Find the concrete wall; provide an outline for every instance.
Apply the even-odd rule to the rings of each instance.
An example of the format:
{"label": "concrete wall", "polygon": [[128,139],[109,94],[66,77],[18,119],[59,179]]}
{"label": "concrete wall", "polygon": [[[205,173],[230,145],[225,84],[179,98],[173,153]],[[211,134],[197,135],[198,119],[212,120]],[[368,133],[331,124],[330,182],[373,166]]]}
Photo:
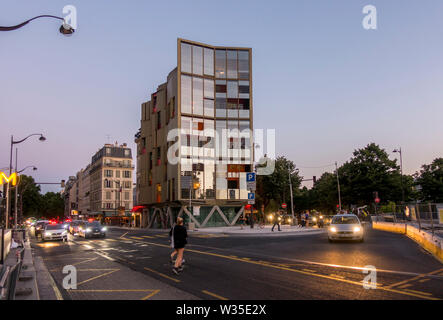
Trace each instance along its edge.
{"label": "concrete wall", "polygon": [[434,236],[429,232],[421,230],[413,226],[409,225],[402,224],[398,223],[382,222],[373,222],[373,228],[379,230],[398,233],[405,234],[410,238],[419,244],[419,245],[432,254],[440,261],[443,263],[443,238],[438,237]]}

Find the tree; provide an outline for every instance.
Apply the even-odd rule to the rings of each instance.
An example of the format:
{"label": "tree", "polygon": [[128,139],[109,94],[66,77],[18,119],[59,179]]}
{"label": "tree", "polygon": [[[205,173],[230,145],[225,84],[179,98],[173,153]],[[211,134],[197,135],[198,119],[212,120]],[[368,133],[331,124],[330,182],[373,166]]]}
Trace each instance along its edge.
{"label": "tree", "polygon": [[420,173],[416,173],[415,176],[416,180],[415,183],[417,186],[421,186],[419,194],[420,200],[424,201],[439,202],[443,202],[443,158],[435,158],[431,164],[427,165],[423,165]]}
{"label": "tree", "polygon": [[19,199],[19,205],[20,211],[23,216],[39,216],[40,214],[41,201],[40,186],[36,185],[33,177],[24,175],[20,175],[18,187]]}
{"label": "tree", "polygon": [[[295,164],[283,156],[281,156],[276,158],[275,163],[275,169],[273,173],[269,175],[257,176],[257,186],[256,197],[257,205],[265,205],[265,211],[272,209],[273,211],[276,203],[279,207],[284,202],[290,201],[289,175],[290,176],[294,192],[298,189],[302,180],[295,168]],[[271,209],[271,200],[273,200],[273,204]]]}
{"label": "tree", "polygon": [[42,196],[42,198],[40,210],[42,214],[46,217],[56,218],[57,217],[62,217],[64,214],[64,201],[60,194],[61,193],[48,192]]}

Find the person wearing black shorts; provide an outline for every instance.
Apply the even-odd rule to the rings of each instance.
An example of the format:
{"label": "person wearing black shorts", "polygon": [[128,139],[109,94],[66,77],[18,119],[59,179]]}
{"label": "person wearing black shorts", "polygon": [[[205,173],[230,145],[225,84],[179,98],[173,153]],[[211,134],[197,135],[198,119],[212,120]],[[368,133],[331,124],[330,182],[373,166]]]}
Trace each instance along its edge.
{"label": "person wearing black shorts", "polygon": [[183,225],[183,220],[181,217],[177,218],[177,223],[175,227],[173,229],[173,235],[172,233],[174,248],[177,252],[177,257],[172,271],[176,274],[178,275],[183,269],[182,264],[183,259],[184,249],[187,243],[187,231],[185,227]]}

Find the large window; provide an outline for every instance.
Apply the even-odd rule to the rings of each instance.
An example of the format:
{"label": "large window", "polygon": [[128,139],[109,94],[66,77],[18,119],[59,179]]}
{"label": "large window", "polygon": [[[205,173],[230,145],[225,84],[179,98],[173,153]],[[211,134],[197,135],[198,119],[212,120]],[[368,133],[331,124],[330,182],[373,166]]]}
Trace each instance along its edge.
{"label": "large window", "polygon": [[203,115],[203,79],[195,77],[193,77],[193,114],[198,115]]}
{"label": "large window", "polygon": [[238,78],[237,69],[237,51],[232,50],[228,50],[227,53],[227,78],[233,79],[237,79]]}
{"label": "large window", "polygon": [[226,51],[224,50],[216,50],[216,57],[215,74],[217,78],[226,78]]}
{"label": "large window", "polygon": [[214,49],[204,48],[204,73],[205,75],[214,76]]}
{"label": "large window", "polygon": [[191,45],[184,43],[182,43],[181,46],[181,71],[184,72],[191,73],[192,69],[191,71]]}
{"label": "large window", "polygon": [[182,75],[181,78],[181,112],[191,114],[192,112],[192,78],[189,76]]}
{"label": "large window", "polygon": [[247,51],[241,50],[243,51],[238,51],[238,74],[240,79],[249,79],[249,51]]}
{"label": "large window", "polygon": [[193,55],[193,73],[198,75],[202,75],[203,73],[203,48],[198,46],[194,46],[192,47]]}

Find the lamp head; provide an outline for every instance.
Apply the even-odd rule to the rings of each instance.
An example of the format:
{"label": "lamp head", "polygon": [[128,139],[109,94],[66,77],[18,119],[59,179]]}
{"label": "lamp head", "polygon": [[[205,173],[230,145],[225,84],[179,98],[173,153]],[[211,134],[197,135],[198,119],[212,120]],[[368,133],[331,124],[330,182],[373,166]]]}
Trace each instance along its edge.
{"label": "lamp head", "polygon": [[70,25],[64,22],[60,27],[59,32],[60,30],[60,33],[66,36],[71,36],[75,31],[75,29]]}
{"label": "lamp head", "polygon": [[46,140],[46,139],[42,134],[41,137],[38,139],[42,142]]}

